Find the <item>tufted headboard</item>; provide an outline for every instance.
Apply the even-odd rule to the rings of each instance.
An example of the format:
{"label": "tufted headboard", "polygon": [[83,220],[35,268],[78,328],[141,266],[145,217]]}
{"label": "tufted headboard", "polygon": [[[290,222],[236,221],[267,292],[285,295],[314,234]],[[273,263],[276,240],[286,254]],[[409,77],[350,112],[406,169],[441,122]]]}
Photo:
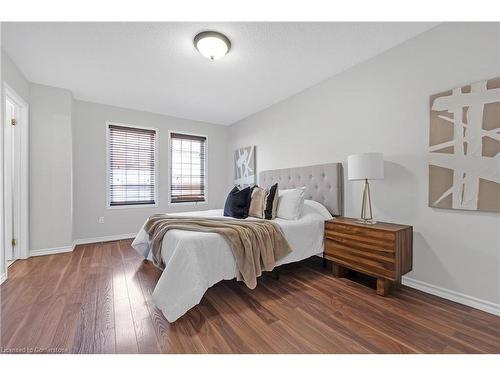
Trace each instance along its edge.
{"label": "tufted headboard", "polygon": [[328,164],[264,171],[259,173],[259,186],[267,188],[277,182],[278,184],[278,189],[286,189],[306,186],[305,199],[313,200],[322,204],[334,215],[343,215],[344,206],[343,195],[344,197],[343,184],[343,170],[342,163],[332,163]]}

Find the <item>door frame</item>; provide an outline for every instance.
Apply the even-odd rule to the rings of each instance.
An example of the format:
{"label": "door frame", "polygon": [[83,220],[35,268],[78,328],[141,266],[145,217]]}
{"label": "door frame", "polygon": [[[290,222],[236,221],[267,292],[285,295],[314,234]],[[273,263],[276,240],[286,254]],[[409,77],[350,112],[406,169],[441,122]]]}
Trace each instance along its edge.
{"label": "door frame", "polygon": [[[19,217],[18,219],[19,231],[16,248],[14,249],[15,259],[26,259],[29,255],[29,218],[28,214],[29,200],[29,107],[28,103],[10,86],[4,82],[4,94],[2,98],[2,104],[4,111],[4,119],[7,115],[5,105],[7,98],[16,104],[20,109],[20,113],[16,129],[19,129],[20,135],[20,149],[15,150],[19,158],[20,167],[19,174],[20,183],[19,186]],[[4,163],[3,167],[4,171],[4,213],[7,211],[6,204],[12,201],[12,175],[6,172],[11,168],[7,165],[11,162],[11,139],[10,135],[12,126],[10,122],[5,121],[3,135],[4,133]],[[7,219],[4,215],[4,252],[5,262],[7,262],[6,254],[7,250],[11,245],[11,234],[6,230],[12,223],[7,224]]]}

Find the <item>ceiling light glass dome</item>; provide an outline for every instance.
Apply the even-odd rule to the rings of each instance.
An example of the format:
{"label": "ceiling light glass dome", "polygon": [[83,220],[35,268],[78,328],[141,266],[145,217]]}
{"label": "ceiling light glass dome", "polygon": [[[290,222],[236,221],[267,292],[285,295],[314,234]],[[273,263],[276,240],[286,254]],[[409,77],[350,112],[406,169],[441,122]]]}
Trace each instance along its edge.
{"label": "ceiling light glass dome", "polygon": [[226,55],[230,49],[231,44],[228,38],[224,35],[220,33],[213,31],[206,31],[200,33],[195,36],[194,41],[194,45],[201,54],[207,58],[212,61],[219,59]]}

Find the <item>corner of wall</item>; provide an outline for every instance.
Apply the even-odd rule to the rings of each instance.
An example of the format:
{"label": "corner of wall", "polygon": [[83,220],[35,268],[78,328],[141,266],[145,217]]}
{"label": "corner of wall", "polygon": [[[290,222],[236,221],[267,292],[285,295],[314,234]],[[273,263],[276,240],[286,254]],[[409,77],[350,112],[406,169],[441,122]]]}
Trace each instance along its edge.
{"label": "corner of wall", "polygon": [[75,199],[74,194],[74,173],[75,167],[74,156],[75,148],[74,144],[75,124],[74,114],[76,103],[75,99],[71,91],[71,112],[70,110],[71,116],[71,181],[70,185],[71,193],[71,216],[72,226],[71,235],[72,242],[74,245],[75,237],[75,222],[74,203]]}
{"label": "corner of wall", "polygon": [[44,85],[30,83],[30,207],[30,253],[52,250],[56,251],[62,248],[71,248],[73,244],[73,126],[72,122],[73,112],[73,96],[71,91]]}
{"label": "corner of wall", "polygon": [[4,50],[0,50],[1,51],[2,69],[3,81],[7,83],[23,100],[29,103],[30,94],[30,83],[27,79],[24,74],[19,68],[8,54]]}
{"label": "corner of wall", "polygon": [[[0,284],[4,282],[7,276],[7,272],[5,260],[4,237],[3,215],[0,215]],[[4,175],[3,170],[3,151],[0,155],[0,205],[2,208],[3,213],[3,179]],[[0,142],[3,142],[3,99],[0,108]],[[2,73],[3,67],[2,60],[0,57],[0,98],[3,98],[3,78]],[[0,51],[2,51],[2,24],[0,21]]]}

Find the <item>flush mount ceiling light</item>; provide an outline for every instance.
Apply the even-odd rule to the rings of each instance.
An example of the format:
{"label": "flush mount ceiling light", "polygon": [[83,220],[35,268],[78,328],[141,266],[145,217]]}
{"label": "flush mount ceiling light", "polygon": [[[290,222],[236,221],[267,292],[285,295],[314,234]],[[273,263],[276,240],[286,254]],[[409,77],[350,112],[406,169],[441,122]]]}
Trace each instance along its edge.
{"label": "flush mount ceiling light", "polygon": [[208,59],[212,61],[219,59],[226,55],[230,49],[231,43],[229,39],[224,35],[218,32],[212,31],[206,31],[200,33],[195,36],[194,41],[194,45],[199,52]]}

